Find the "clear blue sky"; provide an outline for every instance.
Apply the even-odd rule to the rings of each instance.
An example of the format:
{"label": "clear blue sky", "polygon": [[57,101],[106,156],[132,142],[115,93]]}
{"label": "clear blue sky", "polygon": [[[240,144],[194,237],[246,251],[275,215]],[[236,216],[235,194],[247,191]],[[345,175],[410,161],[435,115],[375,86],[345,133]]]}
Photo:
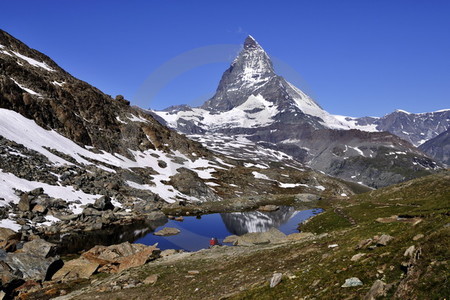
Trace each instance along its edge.
{"label": "clear blue sky", "polygon": [[450,108],[450,1],[398,0],[273,1],[137,1],[3,0],[0,6],[0,27],[34,48],[42,51],[73,75],[112,95],[121,94],[141,107],[161,108],[174,104],[190,103],[197,104],[214,92],[222,73],[230,63],[225,61],[200,66],[184,73],[170,82],[152,100],[135,99],[136,93],[155,70],[175,57],[197,48],[221,44],[241,44],[248,33],[254,36],[270,55],[285,63],[300,74],[305,89],[326,109],[332,113],[354,116],[374,115],[381,116],[398,108],[413,112],[422,112]]}

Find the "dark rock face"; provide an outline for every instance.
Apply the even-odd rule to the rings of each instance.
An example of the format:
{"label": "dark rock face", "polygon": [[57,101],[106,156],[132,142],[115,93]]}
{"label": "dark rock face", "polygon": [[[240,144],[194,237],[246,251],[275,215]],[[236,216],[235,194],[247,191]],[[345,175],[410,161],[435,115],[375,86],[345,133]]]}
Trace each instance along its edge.
{"label": "dark rock face", "polygon": [[429,140],[423,144],[419,146],[420,150],[426,153],[435,159],[444,163],[448,166],[450,163],[450,126],[448,129],[437,136]]}
{"label": "dark rock face", "polygon": [[171,177],[171,181],[170,182],[173,187],[182,193],[196,198],[205,201],[215,201],[219,200],[219,197],[200,179],[196,173],[188,169],[184,168],[179,168],[177,174]]}
{"label": "dark rock face", "polygon": [[[0,30],[0,45],[4,46],[0,52],[0,108],[6,108],[18,112],[27,118],[33,119],[37,124],[46,129],[53,129],[72,140],[82,145],[93,146],[111,153],[118,153],[129,157],[129,150],[140,150],[160,148],[164,145],[181,149],[196,148],[195,143],[184,138],[162,126],[151,117],[135,108],[129,107],[129,102],[119,95],[114,99],[88,84],[73,77],[62,69],[53,61],[42,53],[30,48],[4,31]],[[30,64],[20,58],[15,52],[45,64],[45,68]],[[132,115],[141,116],[149,122],[122,122]],[[26,93],[18,84],[32,90],[35,94]],[[153,137],[151,142],[147,136]]]}

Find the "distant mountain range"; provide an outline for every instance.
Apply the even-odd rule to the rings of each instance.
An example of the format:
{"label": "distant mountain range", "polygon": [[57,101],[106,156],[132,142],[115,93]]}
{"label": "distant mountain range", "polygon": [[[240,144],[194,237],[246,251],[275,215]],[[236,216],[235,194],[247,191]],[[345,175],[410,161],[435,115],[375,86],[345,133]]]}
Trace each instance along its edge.
{"label": "distant mountain range", "polygon": [[207,147],[230,157],[257,160],[267,156],[267,151],[275,150],[285,153],[301,163],[331,175],[366,184],[372,187],[381,187],[423,175],[439,168],[439,164],[432,160],[414,146],[438,135],[448,127],[450,110],[424,114],[414,114],[398,111],[381,118],[368,117],[364,118],[355,118],[333,115],[324,110],[309,96],[280,76],[276,74],[269,56],[253,37],[249,36],[245,39],[243,49],[222,76],[215,95],[200,107],[194,108],[184,105],[169,108],[162,111],[148,111],[162,122],[182,133],[201,142]]}

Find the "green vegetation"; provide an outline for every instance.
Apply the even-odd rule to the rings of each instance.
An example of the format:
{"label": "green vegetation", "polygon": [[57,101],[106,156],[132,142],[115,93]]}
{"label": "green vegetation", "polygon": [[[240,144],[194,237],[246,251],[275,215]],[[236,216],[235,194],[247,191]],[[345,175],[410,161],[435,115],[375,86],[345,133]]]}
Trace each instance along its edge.
{"label": "green vegetation", "polygon": [[[95,284],[73,299],[220,299],[311,299],[362,299],[368,292],[375,281],[379,279],[390,286],[384,297],[390,299],[448,299],[450,292],[450,172],[445,172],[344,199],[326,199],[319,201],[318,205],[327,210],[301,226],[301,230],[316,233],[313,237],[280,244],[272,244],[249,247],[221,247],[192,254],[168,257],[116,275],[110,275],[104,278],[97,276]],[[123,289],[111,290],[111,286],[118,285],[122,282],[142,282],[151,274],[158,274],[158,280],[154,283]],[[341,287],[347,278],[358,277],[364,285],[353,287]],[[269,288],[269,281],[275,272],[283,273],[282,281],[273,288]],[[394,237],[385,246],[377,245],[377,238],[383,235]],[[413,245],[412,255],[405,255],[405,251]],[[197,270],[198,274],[190,274],[189,270]],[[361,258],[351,260],[358,253]],[[373,239],[363,246],[361,242]]]}

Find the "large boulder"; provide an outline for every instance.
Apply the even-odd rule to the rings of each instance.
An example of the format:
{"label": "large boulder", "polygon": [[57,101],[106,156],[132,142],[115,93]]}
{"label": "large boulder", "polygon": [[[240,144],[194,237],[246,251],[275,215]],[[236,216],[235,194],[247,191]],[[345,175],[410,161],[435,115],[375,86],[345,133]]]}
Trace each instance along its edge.
{"label": "large boulder", "polygon": [[199,177],[197,173],[184,167],[177,169],[178,173],[171,177],[170,184],[176,189],[182,193],[186,195],[191,196],[203,201],[217,201],[221,199],[217,196],[213,190],[205,184],[203,180]]}
{"label": "large boulder", "polygon": [[1,260],[5,263],[11,268],[13,274],[18,275],[18,277],[22,278],[26,280],[43,280],[50,277],[52,273],[56,271],[61,264],[59,257],[52,257],[46,258],[42,256],[35,255],[27,253],[9,253]]}
{"label": "large boulder", "polygon": [[14,231],[8,228],[6,228],[0,227],[0,249],[2,249],[6,251],[15,251],[16,249],[16,244],[20,241],[21,237],[21,234]]}
{"label": "large boulder", "polygon": [[97,263],[81,257],[81,258],[76,259],[66,262],[63,267],[59,270],[53,275],[52,280],[59,281],[64,281],[75,280],[80,278],[84,278],[86,279],[90,277],[99,267],[99,263]]}
{"label": "large boulder", "polygon": [[133,267],[136,267],[144,264],[149,261],[159,257],[161,251],[155,246],[148,246],[141,244],[131,244],[128,242],[123,242],[125,243],[108,246],[96,246],[81,255],[82,257],[92,262],[98,263],[100,267],[99,271],[103,272],[114,273]]}
{"label": "large boulder", "polygon": [[27,193],[23,193],[25,194],[22,194],[18,203],[17,208],[21,211],[26,212],[31,210],[31,201],[29,196]]}
{"label": "large boulder", "polygon": [[103,196],[97,199],[96,200],[93,205],[94,208],[101,211],[110,210],[114,209],[114,205],[111,203],[111,199],[107,196]]}
{"label": "large boulder", "polygon": [[48,242],[42,239],[37,239],[31,241],[24,244],[23,247],[22,251],[26,253],[44,257],[45,258],[56,255],[57,245]]}

